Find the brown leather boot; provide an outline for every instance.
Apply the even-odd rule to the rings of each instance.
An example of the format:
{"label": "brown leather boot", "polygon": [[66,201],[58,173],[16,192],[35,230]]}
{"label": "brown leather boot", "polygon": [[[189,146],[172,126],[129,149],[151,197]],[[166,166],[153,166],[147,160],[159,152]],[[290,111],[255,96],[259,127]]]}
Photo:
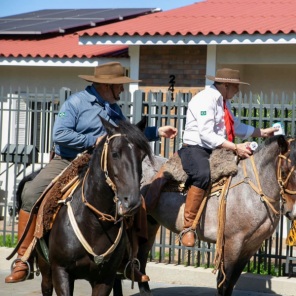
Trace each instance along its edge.
{"label": "brown leather boot", "polygon": [[145,200],[147,212],[151,212],[154,209],[158,202],[162,190],[164,186],[168,181],[165,176],[163,167],[161,168],[155,176],[148,189],[145,195]]}
{"label": "brown leather boot", "polygon": [[181,234],[182,239],[181,240],[183,245],[189,247],[193,247],[195,244],[196,237],[195,236],[195,231],[192,230],[191,227],[194,221],[199,208],[205,194],[205,190],[199,188],[195,186],[191,186],[187,194],[185,205],[184,214],[184,225],[183,230]]}
{"label": "brown leather boot", "polygon": [[[20,260],[16,262],[11,274],[5,278],[5,283],[15,283],[20,282],[25,280],[28,274],[28,265]],[[21,258],[25,253],[31,242],[33,238],[35,228],[36,218],[37,217],[35,217],[32,222],[26,237],[18,250],[18,254],[17,259]],[[27,223],[29,219],[30,213],[20,210],[19,214],[18,229],[18,238],[20,239],[25,229]],[[33,279],[34,277],[34,273],[32,272],[28,278],[29,279]],[[30,265],[33,267],[33,261],[29,260]],[[33,271],[33,268],[31,268],[31,271]]]}

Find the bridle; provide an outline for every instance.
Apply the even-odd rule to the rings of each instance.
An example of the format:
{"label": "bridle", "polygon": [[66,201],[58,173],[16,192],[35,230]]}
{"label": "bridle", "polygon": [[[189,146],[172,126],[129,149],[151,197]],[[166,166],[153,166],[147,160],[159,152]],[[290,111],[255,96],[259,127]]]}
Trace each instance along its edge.
{"label": "bridle", "polygon": [[[126,134],[115,134],[111,136],[112,137],[107,136],[104,145],[101,157],[101,167],[104,173],[106,179],[106,183],[110,186],[114,193],[113,201],[116,203],[118,202],[117,191],[116,185],[114,183],[110,178],[108,172],[108,148],[111,140],[115,138],[116,137],[122,137],[120,136],[126,137]],[[114,218],[112,215],[103,213],[90,204],[87,200],[84,194],[84,187],[85,181],[89,173],[89,167],[83,179],[82,184],[82,192],[81,194],[83,203],[99,216],[99,219],[103,221],[115,222],[117,221],[117,217],[118,215],[117,210]]]}
{"label": "bridle", "polygon": [[[120,227],[116,238],[109,249],[104,253],[100,255],[95,254],[92,247],[88,243],[81,232],[77,224],[71,205],[72,198],[75,190],[81,182],[80,180],[77,180],[73,186],[70,194],[68,198],[64,202],[67,206],[67,210],[70,222],[73,229],[76,235],[80,242],[88,253],[94,256],[94,262],[98,265],[102,264],[114,251],[118,245],[120,241],[122,236],[124,223],[123,224],[123,219],[120,219]],[[103,149],[101,157],[101,167],[105,175],[106,180],[107,184],[111,187],[114,193],[114,197],[113,199],[115,203],[118,201],[117,192],[116,186],[109,176],[107,167],[108,165],[108,148],[110,141],[116,137],[127,136],[124,134],[115,134],[111,136],[112,137],[107,136]],[[95,213],[99,216],[99,220],[112,222],[117,223],[117,209],[115,217],[109,214],[103,213],[90,204],[87,200],[84,194],[84,189],[85,181],[89,173],[89,167],[82,181],[81,197],[84,204]]]}
{"label": "bridle", "polygon": [[106,180],[107,184],[111,187],[115,194],[116,201],[115,202],[117,201],[117,190],[116,186],[109,176],[108,171],[107,165],[108,163],[107,158],[108,160],[108,147],[111,140],[116,137],[122,137],[120,136],[126,137],[126,134],[115,134],[110,137],[107,136],[106,141],[105,141],[101,157],[101,167],[105,175]]}
{"label": "bridle", "polygon": [[296,190],[289,190],[287,187],[292,174],[293,173],[295,169],[295,165],[291,166],[291,167],[287,176],[284,180],[282,176],[282,164],[285,160],[286,161],[289,163],[291,163],[291,161],[289,157],[291,151],[290,146],[291,142],[296,140],[294,139],[288,139],[289,147],[288,151],[284,154],[280,154],[278,157],[277,176],[278,183],[280,187],[280,193],[284,202],[286,202],[285,196],[286,194],[290,195],[294,195],[296,194]]}

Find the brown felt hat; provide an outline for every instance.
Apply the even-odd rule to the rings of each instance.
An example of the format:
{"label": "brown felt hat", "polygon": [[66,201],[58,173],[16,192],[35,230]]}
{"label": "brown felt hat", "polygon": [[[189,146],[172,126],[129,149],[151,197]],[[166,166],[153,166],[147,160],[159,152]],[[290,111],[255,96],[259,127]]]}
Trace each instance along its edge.
{"label": "brown felt hat", "polygon": [[221,68],[223,69],[218,69],[216,72],[216,76],[206,75],[206,77],[207,79],[222,83],[226,83],[241,84],[250,85],[249,83],[240,81],[240,77],[239,70],[235,70],[227,68]]}
{"label": "brown felt hat", "polygon": [[96,67],[95,66],[94,75],[79,75],[79,77],[86,80],[86,81],[98,83],[109,84],[123,84],[136,82],[140,82],[142,80],[134,80],[126,76],[125,75],[125,70],[123,66],[118,62],[110,62],[108,63],[102,64]]}

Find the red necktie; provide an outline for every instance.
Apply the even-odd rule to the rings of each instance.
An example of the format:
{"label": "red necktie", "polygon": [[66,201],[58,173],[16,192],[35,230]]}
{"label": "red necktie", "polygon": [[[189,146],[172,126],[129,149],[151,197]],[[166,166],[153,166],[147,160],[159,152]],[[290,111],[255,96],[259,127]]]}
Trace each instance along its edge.
{"label": "red necktie", "polygon": [[227,139],[232,142],[234,141],[235,134],[234,133],[234,122],[232,117],[226,105],[226,100],[223,101],[224,107],[224,119],[226,130]]}

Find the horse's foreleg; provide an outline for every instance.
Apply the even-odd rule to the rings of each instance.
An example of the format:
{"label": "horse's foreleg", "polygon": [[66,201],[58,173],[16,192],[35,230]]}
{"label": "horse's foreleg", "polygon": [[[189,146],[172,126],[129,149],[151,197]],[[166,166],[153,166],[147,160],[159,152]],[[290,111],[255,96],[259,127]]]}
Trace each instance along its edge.
{"label": "horse's foreleg", "polygon": [[[228,296],[232,295],[234,287],[238,280],[244,268],[249,260],[251,256],[249,258],[249,256],[246,258],[238,258],[238,259],[236,263],[231,270],[231,272],[228,271],[230,270],[225,270],[227,277],[225,281],[219,289],[218,287],[218,295],[227,296]],[[224,277],[224,276],[220,270],[217,279],[217,283],[219,287],[219,282],[220,284]]]}
{"label": "horse's foreleg", "polygon": [[114,281],[113,288],[113,296],[123,296],[122,285],[121,279],[116,277]]}
{"label": "horse's foreleg", "polygon": [[[244,268],[254,252],[253,250],[248,250],[245,243],[243,247],[240,242],[244,242],[244,238],[238,239],[226,242],[224,249],[224,275],[220,269],[217,279],[217,288],[219,296],[228,296],[232,295],[234,287],[238,280]],[[256,244],[254,247],[256,248]]]}
{"label": "horse's foreleg", "polygon": [[92,296],[106,296],[110,295],[110,294],[112,290],[112,283],[99,283],[101,284],[92,285]]}
{"label": "horse's foreleg", "polygon": [[[225,241],[223,258],[224,258],[222,266],[221,265],[222,271],[220,268],[217,278],[217,290],[219,296],[231,296],[233,291],[234,286],[236,282],[239,277],[243,267],[241,268],[240,260],[239,260],[241,256],[242,248],[241,242],[243,241],[243,236],[238,239],[238,235],[235,240],[233,239],[229,239]],[[238,274],[235,273],[238,272]]]}
{"label": "horse's foreleg", "polygon": [[65,268],[59,266],[55,268],[53,264],[52,265],[52,275],[53,285],[57,296],[73,296],[74,284],[74,280],[70,278],[69,274],[66,272]]}

